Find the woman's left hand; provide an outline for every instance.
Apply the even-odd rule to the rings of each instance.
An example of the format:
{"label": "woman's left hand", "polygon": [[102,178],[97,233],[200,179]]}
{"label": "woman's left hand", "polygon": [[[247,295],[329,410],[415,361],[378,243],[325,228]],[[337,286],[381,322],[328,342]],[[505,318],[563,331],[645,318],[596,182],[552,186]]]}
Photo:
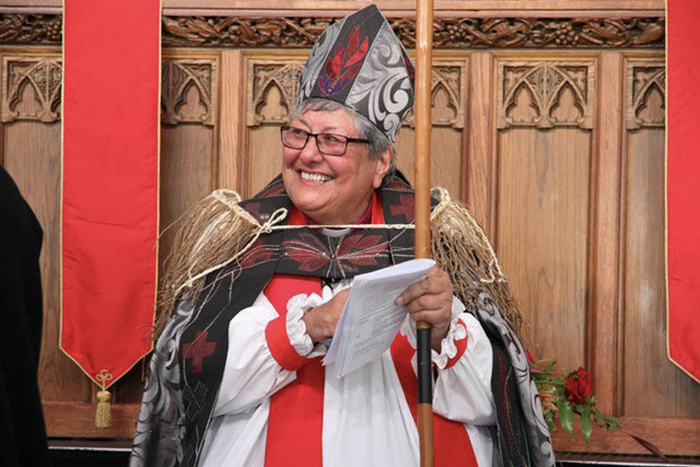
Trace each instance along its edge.
{"label": "woman's left hand", "polygon": [[396,301],[396,305],[404,305],[411,318],[416,321],[424,321],[432,324],[431,341],[431,347],[440,353],[442,339],[447,335],[452,317],[453,286],[448,274],[434,265],[426,278],[412,285],[402,292]]}

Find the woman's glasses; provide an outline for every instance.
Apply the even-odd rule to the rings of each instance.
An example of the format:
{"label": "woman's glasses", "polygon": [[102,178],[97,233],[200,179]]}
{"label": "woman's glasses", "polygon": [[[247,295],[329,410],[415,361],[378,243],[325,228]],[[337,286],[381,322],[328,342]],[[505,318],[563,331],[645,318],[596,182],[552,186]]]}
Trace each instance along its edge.
{"label": "woman's glasses", "polygon": [[345,136],[328,133],[323,133],[313,134],[292,126],[286,125],[281,127],[281,139],[284,146],[293,149],[300,150],[304,148],[308,141],[309,137],[314,137],[319,153],[330,156],[341,156],[345,154],[348,143],[362,143],[366,144],[371,141],[365,139],[351,138]]}

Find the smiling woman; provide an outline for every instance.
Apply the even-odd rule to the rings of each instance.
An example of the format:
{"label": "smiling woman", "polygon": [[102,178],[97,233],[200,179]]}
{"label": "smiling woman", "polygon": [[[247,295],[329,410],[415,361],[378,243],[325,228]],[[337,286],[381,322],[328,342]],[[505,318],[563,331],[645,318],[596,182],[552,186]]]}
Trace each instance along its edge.
{"label": "smiling woman", "polygon": [[[267,466],[417,466],[419,461],[419,441],[416,423],[416,375],[412,364],[416,351],[416,320],[432,324],[432,360],[434,369],[435,465],[485,466],[525,464],[526,453],[539,466],[553,465],[551,445],[532,387],[523,348],[501,310],[513,309],[505,284],[485,285],[495,259],[464,208],[456,207],[446,194],[435,199],[444,236],[436,235],[436,251],[458,251],[451,260],[443,260],[422,281],[407,285],[395,304],[406,308],[405,320],[389,351],[340,379],[321,363],[328,339],[333,337],[355,276],[413,258],[413,192],[403,176],[395,170],[395,141],[402,121],[413,105],[413,65],[385,19],[374,5],[331,25],[317,42],[301,76],[297,107],[288,125],[281,129],[283,172],[255,197],[241,202],[218,191],[193,210],[194,218],[184,221],[181,252],[173,255],[182,280],[166,281],[165,291],[176,306],[160,336],[151,365],[132,455],[132,465]],[[196,263],[213,251],[222,262]],[[502,428],[526,426],[527,432]],[[462,250],[451,243],[459,236]],[[204,281],[192,288],[195,277]]]}
{"label": "smiling woman", "polygon": [[[285,188],[293,204],[316,223],[325,224],[351,224],[359,220],[368,208],[370,198],[375,189],[380,187],[389,168],[393,155],[393,146],[389,146],[379,154],[370,157],[367,145],[359,141],[370,141],[365,138],[358,137],[358,116],[351,110],[336,103],[337,108],[333,110],[322,110],[323,101],[304,105],[301,112],[296,112],[290,126],[298,133],[306,133],[306,143],[300,148],[294,149],[285,144],[283,151],[283,166],[282,175]],[[320,149],[329,138],[319,139],[321,135],[338,135],[349,140],[341,143],[342,153],[335,156],[324,154]],[[319,134],[315,138],[317,144],[308,144],[309,134]]]}

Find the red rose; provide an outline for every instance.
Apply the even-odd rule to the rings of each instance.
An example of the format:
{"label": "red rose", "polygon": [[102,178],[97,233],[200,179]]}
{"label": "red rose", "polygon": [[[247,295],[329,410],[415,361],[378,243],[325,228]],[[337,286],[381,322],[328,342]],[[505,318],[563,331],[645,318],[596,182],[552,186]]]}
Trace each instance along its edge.
{"label": "red rose", "polygon": [[587,372],[583,367],[579,367],[577,372],[572,372],[567,378],[565,384],[568,399],[573,404],[584,402],[586,398],[590,396],[592,387],[591,374]]}

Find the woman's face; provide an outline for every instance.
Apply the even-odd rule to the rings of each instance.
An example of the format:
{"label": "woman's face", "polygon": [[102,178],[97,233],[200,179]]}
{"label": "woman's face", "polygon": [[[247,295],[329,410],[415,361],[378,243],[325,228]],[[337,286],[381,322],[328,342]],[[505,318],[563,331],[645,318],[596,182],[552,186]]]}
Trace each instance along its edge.
{"label": "woman's face", "polygon": [[[381,185],[383,177],[389,167],[392,150],[388,150],[375,160],[370,160],[365,143],[348,143],[346,153],[342,156],[329,156],[319,153],[315,138],[309,137],[306,146],[300,150],[283,147],[283,181],[292,203],[304,213],[315,221],[322,224],[348,224],[357,221],[367,208],[372,192]],[[293,120],[290,125],[313,134],[324,133],[338,134],[351,138],[359,138],[352,113],[343,109],[328,111],[315,111],[311,108]]]}

